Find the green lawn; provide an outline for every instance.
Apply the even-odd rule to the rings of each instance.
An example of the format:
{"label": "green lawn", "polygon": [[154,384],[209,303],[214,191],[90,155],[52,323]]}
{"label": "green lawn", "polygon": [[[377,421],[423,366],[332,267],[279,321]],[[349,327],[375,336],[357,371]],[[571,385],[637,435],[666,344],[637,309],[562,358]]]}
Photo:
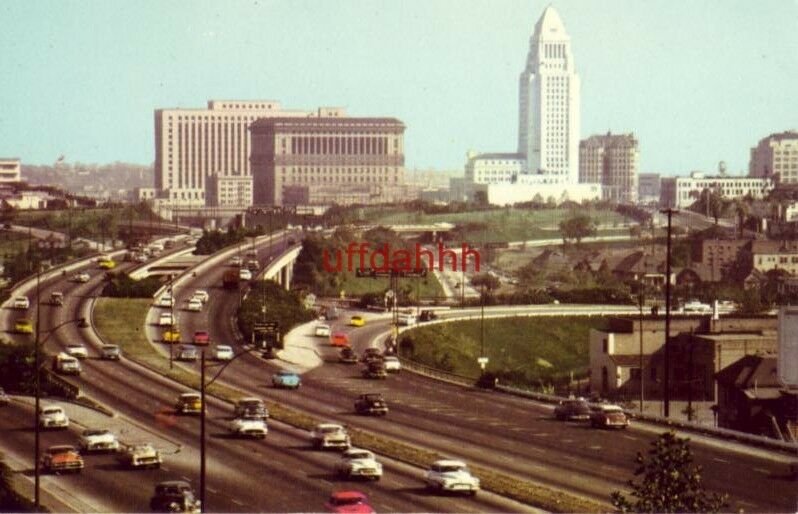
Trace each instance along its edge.
{"label": "green lawn", "polygon": [[[604,328],[608,320],[597,317],[514,317],[497,319],[486,319],[484,325],[484,355],[491,359],[486,370],[498,374],[503,383],[513,383],[525,386],[538,386],[569,375],[584,375],[589,365],[588,336],[590,328]],[[461,375],[476,378],[481,374],[477,359],[483,351],[481,320],[470,320],[459,322],[443,323],[415,329],[402,335],[402,339],[412,338],[412,352],[407,354],[401,343],[403,354],[423,364]]]}
{"label": "green lawn", "polygon": [[[390,285],[390,278],[357,278],[354,273],[344,272],[334,274],[339,282],[337,286],[338,291],[344,291],[347,297],[359,297],[366,293],[386,291]],[[399,278],[399,287],[408,291],[408,296],[413,299],[430,300],[444,297],[443,289],[434,274],[430,273],[424,278]]]}

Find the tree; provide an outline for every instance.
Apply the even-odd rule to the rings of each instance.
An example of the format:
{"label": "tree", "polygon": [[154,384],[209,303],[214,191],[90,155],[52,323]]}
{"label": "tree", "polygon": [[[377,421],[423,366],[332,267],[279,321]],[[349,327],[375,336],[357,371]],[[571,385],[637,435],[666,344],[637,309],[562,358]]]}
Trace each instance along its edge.
{"label": "tree", "polygon": [[635,460],[638,466],[634,473],[635,476],[642,476],[642,481],[638,483],[629,479],[629,485],[632,489],[631,496],[637,500],[631,501],[619,491],[612,492],[611,499],[612,505],[622,512],[717,512],[727,506],[727,495],[707,492],[702,484],[701,467],[694,464],[692,452],[689,446],[689,439],[677,437],[673,431],[661,434],[659,438],[651,443],[652,447],[645,457],[640,451]]}
{"label": "tree", "polygon": [[486,273],[482,273],[475,276],[471,279],[471,284],[475,287],[482,287],[484,286],[487,290],[491,291],[498,288],[500,285],[500,281],[496,276]]}
{"label": "tree", "polygon": [[567,243],[571,240],[575,240],[578,245],[583,238],[595,235],[596,231],[596,226],[594,222],[588,215],[582,214],[577,214],[568,219],[561,221],[559,225],[560,231],[562,235],[564,243]]}

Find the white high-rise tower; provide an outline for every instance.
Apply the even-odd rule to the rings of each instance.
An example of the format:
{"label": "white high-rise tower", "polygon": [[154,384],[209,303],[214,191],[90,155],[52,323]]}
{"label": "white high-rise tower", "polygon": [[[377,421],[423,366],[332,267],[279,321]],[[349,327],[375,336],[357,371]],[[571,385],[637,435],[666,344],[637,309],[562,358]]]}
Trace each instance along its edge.
{"label": "white high-rise tower", "polygon": [[577,184],[579,175],[580,106],[580,82],[575,70],[570,44],[570,39],[556,10],[549,5],[545,10],[536,24],[532,35],[525,70],[520,74],[519,95],[519,133],[518,152],[526,158],[526,172],[540,175],[538,183]]}

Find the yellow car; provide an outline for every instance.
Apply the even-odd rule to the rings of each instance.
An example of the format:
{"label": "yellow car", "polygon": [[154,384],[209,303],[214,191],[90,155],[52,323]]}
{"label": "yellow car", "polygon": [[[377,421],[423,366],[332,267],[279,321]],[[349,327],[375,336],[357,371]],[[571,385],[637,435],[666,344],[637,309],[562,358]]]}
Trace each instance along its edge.
{"label": "yellow car", "polygon": [[356,315],[351,317],[349,325],[357,327],[361,327],[365,325],[365,319],[361,316]]}
{"label": "yellow car", "polygon": [[99,261],[99,268],[109,270],[115,268],[116,264],[114,260],[110,259],[104,259]]}
{"label": "yellow car", "polygon": [[22,318],[15,321],[15,332],[23,334],[33,334],[33,325],[31,319]]}
{"label": "yellow car", "polygon": [[163,332],[163,336],[162,338],[163,342],[168,343],[180,343],[180,330],[176,327],[172,327]]}

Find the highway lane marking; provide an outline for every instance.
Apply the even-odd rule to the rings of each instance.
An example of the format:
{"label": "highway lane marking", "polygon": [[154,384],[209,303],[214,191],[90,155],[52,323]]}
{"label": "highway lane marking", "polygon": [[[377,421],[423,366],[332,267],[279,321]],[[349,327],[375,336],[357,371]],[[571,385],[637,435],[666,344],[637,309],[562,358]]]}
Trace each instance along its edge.
{"label": "highway lane marking", "polygon": [[231,502],[235,504],[240,506],[244,506],[244,503],[236,499],[232,498],[231,497]]}
{"label": "highway lane marking", "polygon": [[182,479],[188,482],[191,482],[191,479],[185,476],[181,476]]}
{"label": "highway lane marking", "polygon": [[625,439],[636,441],[639,439],[636,437],[625,434],[622,435]]}
{"label": "highway lane marking", "polygon": [[743,500],[738,500],[737,503],[741,505],[753,507],[756,507],[756,505],[750,502]]}
{"label": "highway lane marking", "polygon": [[561,442],[564,443],[572,443],[575,441],[572,439],[562,439]]}
{"label": "highway lane marking", "polygon": [[220,492],[209,486],[206,486],[206,489],[211,492],[215,494],[217,494]]}
{"label": "highway lane marking", "polygon": [[768,476],[770,475],[770,471],[763,468],[760,468],[756,467],[758,468],[753,468],[754,470],[755,471]]}
{"label": "highway lane marking", "polygon": [[595,450],[601,450],[602,448],[602,446],[600,445],[593,445],[588,447],[590,448],[588,449]]}
{"label": "highway lane marking", "polygon": [[730,462],[727,460],[715,457],[713,457],[713,459],[714,461],[728,464]]}

